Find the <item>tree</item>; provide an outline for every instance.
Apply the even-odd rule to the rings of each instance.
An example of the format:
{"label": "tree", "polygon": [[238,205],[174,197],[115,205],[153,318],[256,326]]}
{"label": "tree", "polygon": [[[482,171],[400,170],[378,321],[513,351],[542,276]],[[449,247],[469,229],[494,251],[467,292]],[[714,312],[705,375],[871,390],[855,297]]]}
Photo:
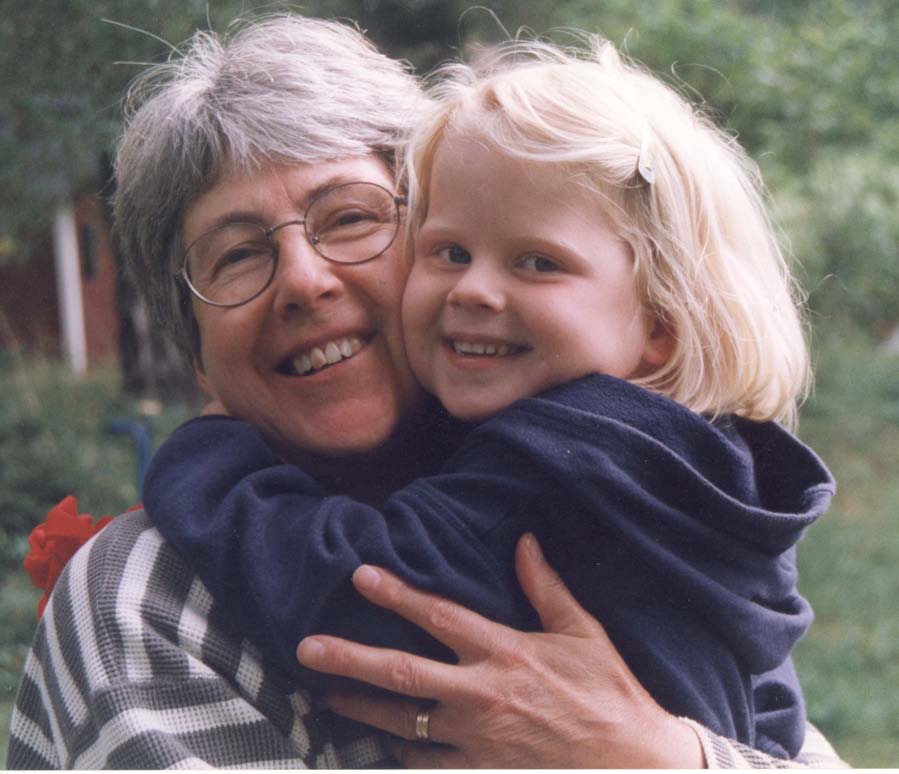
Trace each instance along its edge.
{"label": "tree", "polygon": [[[899,46],[899,6],[891,0],[603,0],[558,0],[552,4],[530,0],[491,0],[492,13],[459,0],[319,0],[306,3],[302,10],[311,16],[354,18],[387,53],[409,59],[421,72],[475,41],[498,41],[525,24],[542,33],[558,26],[598,31],[685,90],[701,96],[708,110],[729,126],[762,164],[773,187],[801,197],[829,195],[816,181],[845,153],[868,159],[859,165],[873,174],[872,189],[892,192],[899,153]],[[0,0],[0,187],[0,261],[22,259],[21,241],[47,224],[55,204],[86,184],[102,185],[109,173],[99,171],[102,157],[111,155],[120,129],[120,101],[129,81],[149,63],[162,60],[196,28],[223,30],[238,13],[271,13],[279,7],[257,0],[42,0],[34,3]],[[878,213],[871,243],[852,242],[858,261],[868,262],[878,271],[898,259],[888,237],[893,233]],[[879,318],[899,317],[899,290],[889,277],[885,288],[877,283]],[[846,265],[845,255],[814,258],[813,269]],[[851,300],[859,323],[868,324],[867,298]],[[818,297],[830,309],[846,300],[838,294]],[[833,239],[824,249],[843,249]],[[159,342],[145,351],[163,351]]]}

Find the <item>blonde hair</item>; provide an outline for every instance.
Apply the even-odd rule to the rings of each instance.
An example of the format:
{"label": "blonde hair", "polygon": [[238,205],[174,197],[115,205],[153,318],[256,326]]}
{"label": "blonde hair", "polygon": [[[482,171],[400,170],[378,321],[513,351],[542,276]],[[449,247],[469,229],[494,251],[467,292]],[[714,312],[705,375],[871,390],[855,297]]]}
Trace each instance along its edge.
{"label": "blonde hair", "polygon": [[642,303],[674,337],[673,353],[663,366],[634,382],[666,395],[697,412],[718,415],[732,412],[757,421],[776,420],[792,426],[809,380],[809,361],[796,288],[766,212],[759,170],[734,139],[715,127],[677,92],[640,67],[624,61],[609,42],[588,35],[587,46],[572,52],[539,42],[514,42],[501,46],[472,65],[454,63],[439,70],[429,95],[437,99],[429,115],[413,134],[409,150],[410,228],[415,229],[427,213],[431,166],[439,142],[449,132],[484,140],[510,156],[563,170],[577,183],[597,194],[599,204],[633,250],[635,280]]}

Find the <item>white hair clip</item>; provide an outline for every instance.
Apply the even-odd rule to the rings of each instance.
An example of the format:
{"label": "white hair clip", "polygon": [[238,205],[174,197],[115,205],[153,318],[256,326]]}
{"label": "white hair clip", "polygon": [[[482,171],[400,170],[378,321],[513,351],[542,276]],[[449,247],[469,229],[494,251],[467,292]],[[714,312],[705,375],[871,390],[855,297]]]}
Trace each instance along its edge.
{"label": "white hair clip", "polygon": [[648,125],[644,125],[642,140],[637,162],[637,171],[641,178],[648,184],[653,184],[656,178],[652,155],[649,148],[650,131]]}

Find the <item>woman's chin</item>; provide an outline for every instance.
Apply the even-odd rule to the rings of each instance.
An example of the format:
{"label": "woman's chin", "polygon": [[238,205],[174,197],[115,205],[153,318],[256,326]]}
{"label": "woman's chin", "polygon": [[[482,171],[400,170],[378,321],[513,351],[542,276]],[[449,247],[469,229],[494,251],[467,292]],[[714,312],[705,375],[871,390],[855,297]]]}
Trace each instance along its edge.
{"label": "woman's chin", "polygon": [[314,423],[303,423],[297,428],[282,427],[275,430],[278,444],[285,458],[307,457],[330,458],[353,457],[375,453],[390,441],[399,425],[400,417],[398,411],[382,406],[378,412],[345,410],[330,417],[319,416]]}

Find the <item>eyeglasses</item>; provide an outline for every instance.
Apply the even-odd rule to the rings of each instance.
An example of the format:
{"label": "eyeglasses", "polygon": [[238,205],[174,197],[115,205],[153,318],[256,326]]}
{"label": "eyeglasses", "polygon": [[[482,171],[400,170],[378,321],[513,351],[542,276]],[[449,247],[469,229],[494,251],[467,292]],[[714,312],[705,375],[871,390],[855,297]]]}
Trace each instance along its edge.
{"label": "eyeglasses", "polygon": [[269,287],[276,273],[279,255],[275,234],[286,226],[301,225],[310,244],[323,259],[340,264],[360,264],[377,258],[393,243],[399,229],[400,218],[399,207],[406,201],[376,183],[354,182],[327,189],[310,201],[302,219],[292,220],[268,228],[256,223],[233,222],[218,226],[199,237],[187,248],[180,273],[191,291],[202,301],[213,306],[230,307],[242,305],[254,299]]}

